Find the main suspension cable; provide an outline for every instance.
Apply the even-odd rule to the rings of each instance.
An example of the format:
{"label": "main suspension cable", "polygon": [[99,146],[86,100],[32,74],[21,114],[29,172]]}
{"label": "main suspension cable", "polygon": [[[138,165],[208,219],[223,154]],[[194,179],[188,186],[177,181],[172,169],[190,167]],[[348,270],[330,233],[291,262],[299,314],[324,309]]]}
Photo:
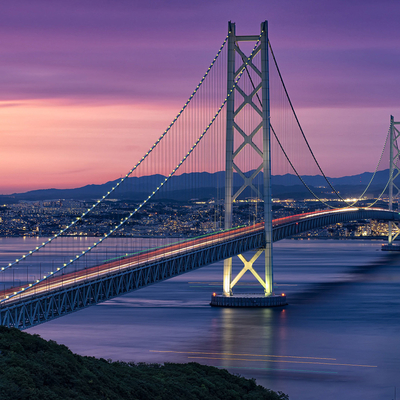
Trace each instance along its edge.
{"label": "main suspension cable", "polygon": [[[307,139],[305,135],[294,108],[287,90],[273,51],[270,41],[268,43],[274,62],[276,68],[279,76],[289,104],[301,133],[313,159],[322,175],[330,187],[338,197],[340,199],[347,204],[348,208],[353,206],[360,201],[370,186],[375,176],[380,164],[387,141],[387,138],[386,138],[384,147],[382,153],[375,171],[370,180],[366,188],[362,194],[355,202],[351,203],[347,202],[339,193],[334,187],[329,180],[323,171],[315,156]],[[375,204],[379,199],[378,199],[372,204]]]}
{"label": "main suspension cable", "polygon": [[312,195],[314,197],[319,201],[325,205],[333,209],[338,207],[335,207],[329,204],[317,196],[306,183],[296,169],[289,158],[289,157],[283,147],[274,129],[270,123],[270,127],[278,144],[279,145],[281,150],[286,158],[291,167],[299,179],[306,188]]}

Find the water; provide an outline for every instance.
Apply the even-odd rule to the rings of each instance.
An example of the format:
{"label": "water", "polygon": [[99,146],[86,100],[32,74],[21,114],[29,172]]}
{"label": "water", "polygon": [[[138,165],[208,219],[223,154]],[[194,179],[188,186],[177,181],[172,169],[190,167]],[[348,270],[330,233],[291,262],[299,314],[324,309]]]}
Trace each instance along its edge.
{"label": "water", "polygon": [[[231,372],[256,378],[258,383],[270,388],[288,393],[291,400],[336,399],[393,399],[395,387],[400,388],[400,349],[398,335],[400,328],[400,260],[380,252],[380,242],[319,240],[305,241],[285,240],[274,245],[274,253],[276,292],[283,292],[288,295],[289,306],[282,309],[235,309],[213,308],[208,305],[211,293],[221,291],[222,263],[215,264],[33,328],[26,331],[66,345],[74,352],[114,360],[153,362],[196,362],[226,368]],[[255,292],[259,290],[254,278],[247,271],[244,281],[236,291]],[[23,238],[0,239],[0,247],[23,247]],[[241,265],[236,261],[234,268],[237,273]]]}

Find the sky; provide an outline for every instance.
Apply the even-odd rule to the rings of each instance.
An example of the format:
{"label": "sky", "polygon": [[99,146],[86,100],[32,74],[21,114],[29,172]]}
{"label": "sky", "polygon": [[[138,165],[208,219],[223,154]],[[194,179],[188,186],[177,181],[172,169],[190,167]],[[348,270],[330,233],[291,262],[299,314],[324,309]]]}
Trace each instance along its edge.
{"label": "sky", "polygon": [[56,0],[50,1],[15,0],[0,3],[0,195],[46,188],[72,188],[94,183],[100,184],[124,175],[163,132],[183,105],[205,72],[227,34],[228,20],[236,23],[237,34],[259,34],[261,21],[268,20],[270,39],[292,101],[308,139],[325,173],[332,177],[351,175],[374,170],[386,136],[391,114],[400,122],[400,34],[398,28],[400,17],[400,2],[396,0],[301,0],[190,0],[149,1],[127,0]]}

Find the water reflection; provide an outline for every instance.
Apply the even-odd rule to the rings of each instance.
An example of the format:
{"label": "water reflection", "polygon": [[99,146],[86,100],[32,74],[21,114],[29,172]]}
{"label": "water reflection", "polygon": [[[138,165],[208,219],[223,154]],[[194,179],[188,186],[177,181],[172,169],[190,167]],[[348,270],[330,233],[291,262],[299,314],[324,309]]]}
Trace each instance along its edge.
{"label": "water reflection", "polygon": [[[223,308],[220,311],[218,320],[213,320],[211,335],[214,339],[213,344],[208,355],[202,355],[200,359],[209,361],[214,365],[228,367],[236,367],[241,366],[247,368],[252,367],[274,369],[276,368],[276,353],[281,354],[285,354],[286,331],[285,314],[285,310],[281,308],[269,309],[245,309]],[[269,362],[266,358],[270,358]]]}

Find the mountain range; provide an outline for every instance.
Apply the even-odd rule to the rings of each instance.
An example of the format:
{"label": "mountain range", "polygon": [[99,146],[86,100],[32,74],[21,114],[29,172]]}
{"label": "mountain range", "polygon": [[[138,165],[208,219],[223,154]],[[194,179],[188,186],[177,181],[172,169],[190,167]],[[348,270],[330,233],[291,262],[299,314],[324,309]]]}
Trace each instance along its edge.
{"label": "mountain range", "polygon": [[[225,171],[221,172],[211,173],[204,172],[178,175],[172,177],[165,190],[157,194],[155,199],[185,200],[192,198],[204,199],[213,197],[224,198]],[[23,193],[15,193],[11,195],[0,195],[0,203],[5,204],[15,203],[21,201],[35,201],[65,199],[85,200],[90,201],[100,198],[119,182],[119,179],[98,185],[87,185],[82,187],[70,189],[43,189],[30,191]],[[145,199],[154,188],[159,186],[164,181],[165,177],[161,175],[153,175],[149,176],[129,178],[124,184],[132,190],[123,190],[110,197],[118,199],[137,201]],[[296,175],[288,174],[272,176],[272,197],[298,199],[312,196]],[[344,196],[357,196],[361,194],[373,175],[370,171],[361,174],[336,178],[328,178],[331,184]],[[301,177],[318,196],[330,197],[332,190],[322,175]],[[372,197],[378,196],[385,186],[389,176],[389,169],[377,172],[368,193]],[[233,178],[233,185],[236,190],[241,187],[243,180],[236,172]],[[263,183],[263,177],[261,172],[253,183],[262,191]],[[254,196],[249,189],[243,193],[244,197]],[[194,186],[188,190],[188,186]]]}

